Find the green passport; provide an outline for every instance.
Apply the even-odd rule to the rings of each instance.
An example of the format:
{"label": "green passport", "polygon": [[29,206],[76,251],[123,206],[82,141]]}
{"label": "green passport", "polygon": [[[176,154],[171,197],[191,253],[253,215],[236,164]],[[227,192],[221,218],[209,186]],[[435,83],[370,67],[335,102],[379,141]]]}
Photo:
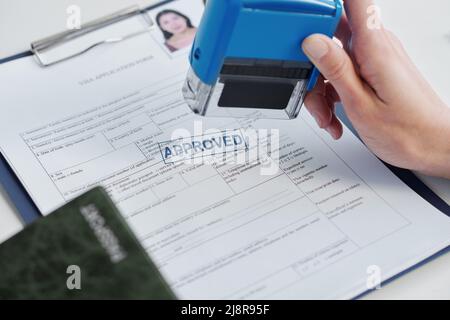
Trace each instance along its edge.
{"label": "green passport", "polygon": [[0,245],[0,299],[175,299],[175,296],[104,190],[100,188],[96,188],[46,217],[39,220],[14,237]]}

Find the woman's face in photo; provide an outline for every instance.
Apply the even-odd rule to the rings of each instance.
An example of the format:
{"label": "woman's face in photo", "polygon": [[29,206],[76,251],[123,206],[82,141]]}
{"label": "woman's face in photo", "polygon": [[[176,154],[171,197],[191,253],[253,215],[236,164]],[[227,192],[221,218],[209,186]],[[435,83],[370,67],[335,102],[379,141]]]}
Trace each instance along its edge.
{"label": "woman's face in photo", "polygon": [[168,13],[161,16],[160,20],[160,24],[163,29],[168,32],[174,34],[178,34],[184,32],[188,27],[186,19],[176,14],[172,13]]}

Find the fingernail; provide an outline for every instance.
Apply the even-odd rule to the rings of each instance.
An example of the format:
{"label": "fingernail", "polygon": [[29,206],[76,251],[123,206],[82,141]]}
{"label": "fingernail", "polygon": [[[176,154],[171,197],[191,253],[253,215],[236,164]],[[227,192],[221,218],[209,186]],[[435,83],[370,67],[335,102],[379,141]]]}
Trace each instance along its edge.
{"label": "fingernail", "polygon": [[312,36],[312,37],[307,38],[303,43],[302,47],[306,54],[311,58],[315,60],[319,60],[320,59],[328,53],[329,47],[328,49],[328,44],[323,40],[316,36]]}

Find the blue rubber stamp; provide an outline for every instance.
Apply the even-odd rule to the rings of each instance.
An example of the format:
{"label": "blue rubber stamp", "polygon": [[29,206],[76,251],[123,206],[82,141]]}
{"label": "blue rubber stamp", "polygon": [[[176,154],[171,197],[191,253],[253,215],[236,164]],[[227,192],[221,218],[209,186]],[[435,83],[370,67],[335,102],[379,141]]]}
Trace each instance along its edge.
{"label": "blue rubber stamp", "polygon": [[334,35],[342,13],[342,5],[340,0],[208,0],[207,5],[190,54],[190,69],[183,90],[183,94],[191,109],[196,113],[203,116],[292,119],[297,117],[301,109],[306,93],[315,86],[319,73],[301,49],[301,42],[311,34],[320,33],[330,36]]}

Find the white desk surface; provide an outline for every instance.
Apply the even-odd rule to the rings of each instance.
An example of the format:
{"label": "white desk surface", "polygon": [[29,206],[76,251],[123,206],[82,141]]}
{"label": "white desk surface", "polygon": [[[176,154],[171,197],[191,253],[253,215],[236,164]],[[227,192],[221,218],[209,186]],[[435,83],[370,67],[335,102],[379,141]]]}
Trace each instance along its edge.
{"label": "white desk surface", "polygon": [[[444,99],[450,106],[450,83],[447,78],[450,68],[450,63],[447,59],[450,55],[450,24],[447,15],[450,10],[450,2],[446,0],[430,0],[425,2],[417,0],[380,0],[376,2],[381,6],[383,17],[388,27],[397,33],[420,68],[425,75]],[[131,5],[136,4],[143,6],[150,4],[156,0],[43,0],[39,1],[19,0],[0,0],[0,59],[16,53],[26,51],[31,41],[42,38],[59,30],[64,30],[67,16],[66,9],[69,5],[78,4],[82,11],[82,21],[88,21]],[[381,289],[367,295],[363,299],[450,299],[450,252],[389,283]],[[21,229],[22,224],[4,192],[0,186],[0,243]],[[421,177],[426,184],[446,201],[450,204],[450,181],[425,177]],[[427,8],[440,8],[430,12]]]}

